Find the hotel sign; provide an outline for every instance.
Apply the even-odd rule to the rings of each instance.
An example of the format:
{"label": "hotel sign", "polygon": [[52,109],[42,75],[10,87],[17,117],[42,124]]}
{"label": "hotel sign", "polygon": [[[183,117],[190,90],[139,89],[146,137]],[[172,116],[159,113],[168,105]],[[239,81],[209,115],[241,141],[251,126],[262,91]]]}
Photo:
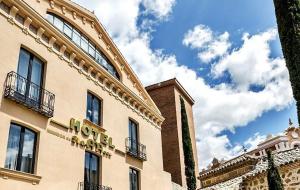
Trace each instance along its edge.
{"label": "hotel sign", "polygon": [[97,153],[104,157],[111,158],[111,153],[106,149],[114,150],[115,148],[112,137],[110,137],[103,132],[101,132],[98,126],[94,126],[94,124],[84,120],[84,121],[81,126],[81,122],[73,118],[70,121],[70,122],[69,126],[67,126],[58,122],[52,120],[52,122],[68,130],[68,132],[74,133],[76,134],[71,137],[69,137],[65,135],[47,128],[47,132],[59,138],[69,141],[73,145],[92,151]]}
{"label": "hotel sign", "polygon": [[85,137],[90,139],[84,140],[80,139],[78,136],[74,135],[71,139],[71,143],[75,145],[83,147],[89,150],[94,151],[100,154],[109,158],[112,157],[110,153],[104,150],[105,146],[112,150],[116,149],[115,148],[113,144],[112,137],[110,137],[104,133],[99,131],[97,128],[90,125],[84,122],[81,126],[81,122],[72,118],[70,121],[69,131],[73,131],[77,134],[80,133]]}

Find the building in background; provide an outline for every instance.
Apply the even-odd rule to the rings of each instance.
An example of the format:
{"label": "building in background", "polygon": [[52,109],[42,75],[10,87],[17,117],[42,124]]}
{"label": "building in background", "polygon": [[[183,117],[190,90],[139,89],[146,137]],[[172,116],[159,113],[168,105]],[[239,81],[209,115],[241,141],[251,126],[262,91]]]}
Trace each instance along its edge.
{"label": "building in background", "polygon": [[[175,182],[174,187],[179,186],[185,189],[187,188],[185,172],[184,153],[182,139],[181,105],[180,98],[184,100],[185,107],[187,114],[188,123],[192,146],[193,154],[195,165],[195,176],[198,177],[198,164],[196,144],[195,137],[195,129],[193,115],[193,111],[192,107],[194,103],[193,99],[178,81],[177,79],[173,79],[151,85],[145,88],[149,94],[160,110],[162,115],[165,119],[162,125],[162,139],[163,161],[164,170],[170,173],[172,178],[172,182]],[[197,183],[197,187],[201,187],[198,181]]]}
{"label": "building in background", "polygon": [[266,152],[270,150],[273,152],[274,156],[275,165],[278,166],[284,185],[285,189],[300,189],[300,128],[293,126],[290,120],[289,126],[285,132],[285,135],[281,135],[274,137],[268,136],[266,140],[258,145],[256,149],[245,153],[237,157],[227,161],[219,161],[215,158],[209,168],[200,172],[199,180],[201,181],[202,189],[205,190],[238,190],[242,189],[253,190],[261,190],[268,189],[267,178],[267,173],[266,173],[268,165]]}
{"label": "building in background", "polygon": [[149,95],[106,31],[93,13],[68,0],[0,0],[0,65],[0,91],[1,95],[0,104],[0,190],[58,190],[62,189],[71,190],[168,190],[172,190],[171,175],[163,170],[161,131],[161,125],[164,119]]}

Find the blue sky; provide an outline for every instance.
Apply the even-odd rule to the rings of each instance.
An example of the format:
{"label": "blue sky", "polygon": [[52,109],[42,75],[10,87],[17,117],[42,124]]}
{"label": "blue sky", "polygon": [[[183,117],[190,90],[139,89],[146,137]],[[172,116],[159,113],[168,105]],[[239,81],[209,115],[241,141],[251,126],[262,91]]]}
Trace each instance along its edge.
{"label": "blue sky", "polygon": [[279,134],[287,127],[289,116],[295,123],[297,119],[291,88],[276,29],[276,23],[272,0],[116,0],[73,0],[89,9],[93,10],[141,81],[145,86],[175,77],[179,80],[196,101],[193,108],[196,131],[197,149],[200,168],[206,167],[214,157],[221,159],[229,159],[241,153],[243,145],[249,148],[253,148],[269,134]]}
{"label": "blue sky", "polygon": [[[187,30],[200,23],[208,26],[213,30],[222,33],[227,30],[231,35],[230,39],[233,43],[235,47],[240,47],[242,34],[245,32],[252,34],[263,31],[276,26],[276,19],[272,0],[221,0],[178,0],[168,21],[158,25],[153,33],[153,39],[151,42],[151,48],[156,49],[164,49],[165,53],[170,54],[175,54],[179,63],[186,65],[197,71],[197,75],[204,77],[210,85],[214,85],[215,80],[211,80],[207,70],[199,71],[199,66],[206,67],[206,64],[201,63],[197,57],[196,50],[192,51],[182,44],[182,39]],[[297,122],[296,108],[294,103],[280,111],[272,110],[268,111],[254,121],[250,122],[246,127],[237,128],[234,133],[228,130],[221,133],[220,135],[227,134],[232,144],[242,143],[259,131],[261,135],[276,134],[281,133],[287,126],[289,117],[295,122]],[[271,56],[274,57],[282,56],[282,53],[279,38],[270,44],[272,49]]]}

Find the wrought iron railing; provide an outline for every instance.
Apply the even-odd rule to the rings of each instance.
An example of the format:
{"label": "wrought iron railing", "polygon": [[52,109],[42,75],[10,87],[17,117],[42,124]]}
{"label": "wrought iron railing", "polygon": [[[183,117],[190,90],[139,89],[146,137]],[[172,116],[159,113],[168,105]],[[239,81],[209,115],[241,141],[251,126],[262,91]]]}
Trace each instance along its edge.
{"label": "wrought iron railing", "polygon": [[5,84],[5,88],[4,95],[5,97],[24,105],[29,108],[42,114],[48,117],[53,117],[54,108],[55,96],[54,94],[44,89],[38,85],[34,83],[29,81],[25,78],[18,74],[14,72],[9,72],[7,76]]}
{"label": "wrought iron railing", "polygon": [[112,188],[110,187],[105,186],[96,184],[94,184],[86,182],[81,182],[79,183],[80,189],[81,190],[112,190]]}
{"label": "wrought iron railing", "polygon": [[126,150],[127,154],[128,154],[141,160],[145,161],[147,160],[146,147],[145,145],[139,143],[135,140],[129,137],[127,138],[126,139]]}

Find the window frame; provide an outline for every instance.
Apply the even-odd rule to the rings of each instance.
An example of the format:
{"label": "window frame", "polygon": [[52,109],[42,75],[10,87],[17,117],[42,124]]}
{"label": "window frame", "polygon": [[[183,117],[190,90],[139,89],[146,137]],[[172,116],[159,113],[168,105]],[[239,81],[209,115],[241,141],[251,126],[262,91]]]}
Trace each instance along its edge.
{"label": "window frame", "polygon": [[[94,185],[99,185],[103,184],[100,182],[102,182],[101,177],[102,179],[102,157],[97,154],[90,151],[87,151],[86,149],[84,156],[86,160],[86,155],[88,154],[89,155],[89,159],[91,159],[92,156],[95,156],[96,157],[98,162],[97,165],[98,166],[97,169],[97,184]],[[86,161],[85,159],[84,161],[84,183],[86,182],[85,179],[85,174],[86,166],[85,168],[86,164],[85,166],[86,162]],[[91,164],[91,162],[88,163]],[[89,173],[90,175],[90,172]]]}
{"label": "window frame", "polygon": [[[11,122],[10,125],[8,138],[7,142],[6,155],[8,150],[8,145],[10,134],[11,126],[14,125],[20,128],[21,129],[20,131],[19,138],[20,138],[18,146],[18,154],[16,162],[16,169],[12,169],[8,168],[7,169],[19,172],[22,172],[30,174],[35,174],[36,172],[37,151],[38,141],[38,132],[35,131],[23,125],[19,124],[15,122]],[[32,154],[32,165],[31,163],[32,170],[31,172],[21,171],[22,161],[22,156],[24,149],[24,141],[25,131],[27,130],[33,133],[34,134],[34,138]],[[6,163],[6,159],[5,157],[5,161]]]}
{"label": "window frame", "polygon": [[[103,117],[102,113],[103,107],[103,99],[93,93],[94,92],[89,91],[87,92],[86,107],[86,119],[92,123],[100,127],[102,127],[103,121]],[[87,113],[88,115],[88,108],[89,104],[88,103],[88,99],[89,95],[90,95],[92,99],[91,104],[92,108],[91,106],[92,114],[92,119],[93,121],[93,111],[94,113],[93,104],[93,99],[97,99],[99,103],[98,123],[96,123],[94,122],[89,119]]]}
{"label": "window frame", "polygon": [[[92,40],[85,35],[78,29],[71,24],[66,20],[60,16],[52,12],[47,12],[46,15],[46,20],[50,23],[56,28],[64,35],[68,38],[77,46],[82,50],[90,57],[99,65],[102,67],[114,77],[120,81],[121,81],[121,77],[120,73],[117,68],[112,62],[103,52]],[[98,62],[97,59],[96,55],[96,51],[100,52],[100,56],[104,59],[111,68],[113,68],[113,72],[106,66],[102,64],[102,61]],[[72,32],[71,37],[65,34],[64,29],[66,25],[70,26]],[[62,29],[58,28],[54,23],[56,19],[60,20],[63,24]],[[79,34],[80,40],[80,44],[73,40],[74,33]],[[90,46],[95,47],[93,48],[94,54],[95,55],[90,55]],[[87,47],[83,47],[82,43],[83,39],[85,44],[87,39]]]}
{"label": "window frame", "polygon": [[137,190],[138,190],[142,189],[140,187],[141,182],[140,181],[140,171],[135,168],[131,167],[129,167],[129,189],[132,190],[133,190],[131,187],[132,182],[131,179],[132,181],[131,174],[132,172],[136,172],[137,178],[137,182],[136,187],[137,185]]}

